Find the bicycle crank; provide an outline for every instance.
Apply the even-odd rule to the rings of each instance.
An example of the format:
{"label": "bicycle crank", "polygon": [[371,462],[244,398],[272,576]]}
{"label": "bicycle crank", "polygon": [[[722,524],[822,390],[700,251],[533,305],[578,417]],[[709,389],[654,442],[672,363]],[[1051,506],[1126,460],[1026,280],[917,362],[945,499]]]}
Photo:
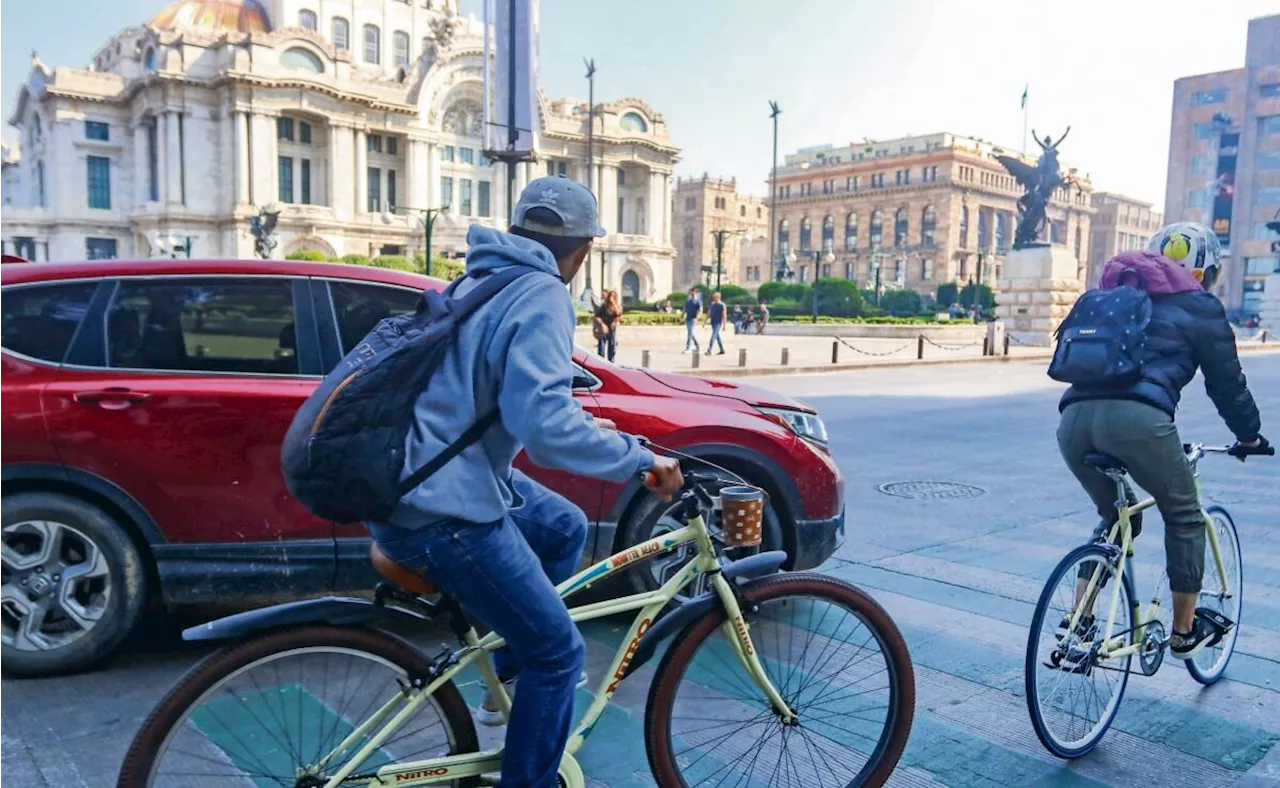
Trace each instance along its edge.
{"label": "bicycle crank", "polygon": [[1158,621],[1151,621],[1145,625],[1144,635],[1139,653],[1140,667],[1144,675],[1151,676],[1155,674],[1162,664],[1168,639],[1163,624]]}

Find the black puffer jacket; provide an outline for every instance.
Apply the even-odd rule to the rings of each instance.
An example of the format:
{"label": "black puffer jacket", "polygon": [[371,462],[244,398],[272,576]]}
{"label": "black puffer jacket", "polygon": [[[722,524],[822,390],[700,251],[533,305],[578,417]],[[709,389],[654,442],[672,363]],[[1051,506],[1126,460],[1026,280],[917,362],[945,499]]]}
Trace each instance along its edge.
{"label": "black puffer jacket", "polygon": [[1207,392],[1227,426],[1241,442],[1250,442],[1259,437],[1261,427],[1259,411],[1248,389],[1236,350],[1235,337],[1220,301],[1205,291],[1152,295],[1153,313],[1147,332],[1147,351],[1140,380],[1123,388],[1071,386],[1061,399],[1060,410],[1076,402],[1097,399],[1124,399],[1146,403],[1174,416],[1182,389],[1193,379],[1198,368],[1203,369]]}

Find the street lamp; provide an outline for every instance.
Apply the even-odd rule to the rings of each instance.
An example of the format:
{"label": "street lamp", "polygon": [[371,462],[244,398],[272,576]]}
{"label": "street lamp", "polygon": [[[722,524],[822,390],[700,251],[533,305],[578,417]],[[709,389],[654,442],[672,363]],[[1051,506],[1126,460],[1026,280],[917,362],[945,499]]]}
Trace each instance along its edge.
{"label": "street lamp", "polygon": [[446,205],[438,208],[419,208],[404,206],[395,206],[389,210],[384,210],[381,214],[381,218],[384,224],[390,224],[394,214],[416,214],[423,225],[425,238],[425,272],[428,277],[433,275],[432,257],[431,252],[433,226],[437,217],[448,212],[450,206]]}
{"label": "street lamp", "polygon": [[820,265],[824,262],[829,265],[834,262],[835,256],[832,250],[829,249],[824,252],[816,251],[813,253],[814,265],[814,282],[811,291],[812,317],[812,322],[817,324],[819,315],[818,282],[821,277],[821,270]]}
{"label": "street lamp", "polygon": [[777,102],[770,99],[769,103],[771,111],[770,116],[773,122],[773,149],[771,177],[770,224],[770,259],[779,260],[779,270],[777,279],[781,280],[785,272],[781,264],[781,256],[776,244],[776,234],[777,230],[776,217],[776,205],[778,189],[777,178],[778,124],[778,117],[781,111]]}
{"label": "street lamp", "polygon": [[[723,265],[723,253],[725,241],[728,237],[732,236],[737,237],[740,241],[744,240],[748,237],[746,231],[723,229],[716,229],[711,231],[714,240],[716,252],[716,262],[715,266],[716,282],[716,290],[720,289],[722,281]],[[708,287],[710,286],[709,277],[708,279]]]}

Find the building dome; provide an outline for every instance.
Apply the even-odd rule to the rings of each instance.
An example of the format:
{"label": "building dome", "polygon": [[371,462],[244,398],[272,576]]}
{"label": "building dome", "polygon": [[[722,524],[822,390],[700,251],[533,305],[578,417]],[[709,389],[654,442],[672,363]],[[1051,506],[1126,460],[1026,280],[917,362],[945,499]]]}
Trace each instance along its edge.
{"label": "building dome", "polygon": [[271,30],[270,20],[265,9],[258,0],[174,0],[148,23],[153,27],[166,29],[201,28],[246,33],[265,33]]}

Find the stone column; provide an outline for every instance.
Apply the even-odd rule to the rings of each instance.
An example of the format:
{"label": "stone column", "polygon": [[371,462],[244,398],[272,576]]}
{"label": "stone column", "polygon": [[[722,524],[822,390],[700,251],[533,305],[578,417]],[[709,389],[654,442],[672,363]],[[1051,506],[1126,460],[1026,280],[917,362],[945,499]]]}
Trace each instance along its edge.
{"label": "stone column", "polygon": [[435,143],[424,141],[421,145],[421,162],[419,166],[424,175],[425,180],[421,192],[424,203],[417,207],[432,208],[439,206],[439,146]]}
{"label": "stone column", "polygon": [[233,118],[234,126],[234,145],[235,155],[233,163],[234,197],[235,205],[246,205],[251,204],[250,186],[251,181],[248,118],[247,112],[236,111]]}
{"label": "stone column", "polygon": [[650,169],[647,194],[646,219],[646,234],[651,238],[660,243],[664,241],[662,230],[664,216],[663,203],[664,188],[663,183],[663,175],[655,170]]}
{"label": "stone column", "polygon": [[402,205],[418,207],[420,203],[421,189],[421,179],[416,176],[417,159],[420,158],[418,150],[419,142],[406,136],[403,140],[404,148],[403,160],[404,158],[403,191]]}
{"label": "stone column", "polygon": [[182,133],[180,128],[182,113],[178,111],[168,111],[165,116],[165,124],[167,128],[166,167],[166,201],[171,204],[184,202],[183,187],[184,170]]}
{"label": "stone column", "polygon": [[138,120],[137,124],[133,128],[134,184],[134,203],[138,206],[145,205],[150,200],[149,189],[149,178],[148,163],[149,159],[148,118],[144,116]]}
{"label": "stone column", "polygon": [[276,117],[255,113],[250,116],[251,132],[251,143],[249,147],[252,203],[260,208],[264,207],[278,199],[278,171],[276,127]]}
{"label": "stone column", "polygon": [[675,241],[671,238],[672,226],[672,210],[671,177],[670,173],[666,173],[662,177],[663,182],[662,197],[662,234],[660,240],[664,245],[673,245]]}
{"label": "stone column", "polygon": [[601,192],[599,197],[601,224],[610,235],[618,233],[617,198],[617,169],[614,165],[602,164],[601,169]]}
{"label": "stone column", "polygon": [[368,195],[367,134],[364,129],[355,129],[354,144],[355,212],[357,216],[367,212]]}
{"label": "stone column", "polygon": [[166,113],[160,113],[155,116],[156,128],[156,162],[157,170],[158,202],[164,204],[169,201],[168,170],[169,170],[168,147],[169,128]]}
{"label": "stone column", "polygon": [[328,205],[333,208],[335,218],[347,222],[352,215],[353,191],[352,175],[354,171],[353,155],[352,128],[332,123],[329,127],[330,142],[329,147],[329,180]]}

